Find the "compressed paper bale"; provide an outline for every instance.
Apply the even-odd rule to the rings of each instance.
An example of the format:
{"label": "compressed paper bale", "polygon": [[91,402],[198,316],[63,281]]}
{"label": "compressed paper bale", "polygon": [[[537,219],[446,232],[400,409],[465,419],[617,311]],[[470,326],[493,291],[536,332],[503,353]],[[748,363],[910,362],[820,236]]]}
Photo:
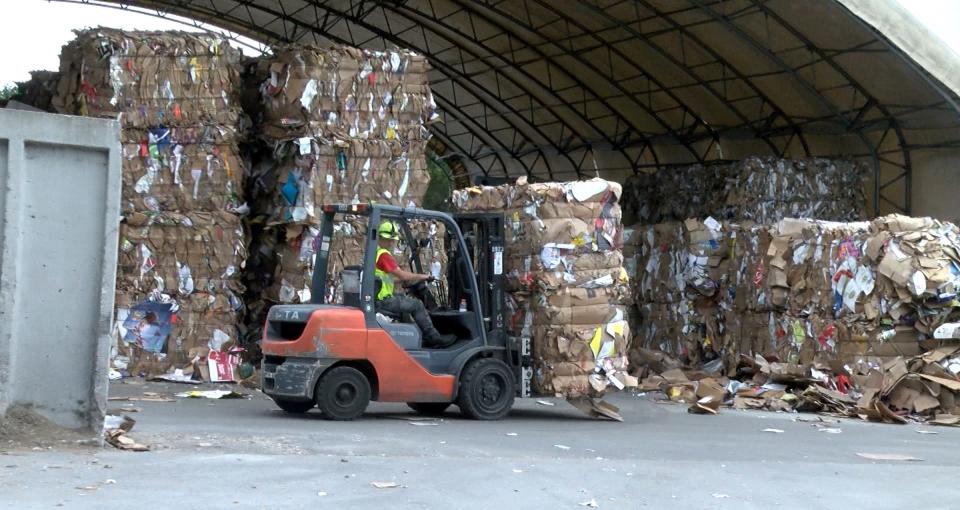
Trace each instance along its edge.
{"label": "compressed paper bale", "polygon": [[236,144],[240,136],[239,71],[240,52],[230,46],[229,40],[211,35],[180,32],[129,32],[99,27],[77,32],[77,37],[62,48],[60,76],[52,102],[57,112],[115,119],[121,124],[122,176],[121,199],[124,218],[121,224],[116,289],[116,313],[119,318],[133,307],[150,303],[169,303],[173,316],[165,353],[146,352],[122,339],[118,343],[131,372],[157,376],[175,365],[181,368],[183,350],[207,344],[214,335],[237,341],[244,286],[240,276],[246,257],[245,231],[237,215],[245,209],[243,202],[245,167]]}
{"label": "compressed paper bale", "polygon": [[[608,373],[626,370],[627,360],[625,356],[615,356],[599,357],[594,349],[604,349],[610,343],[609,352],[620,353],[626,352],[630,331],[623,323],[618,333],[611,336],[607,331],[607,325],[587,326],[536,326],[532,329],[534,349],[534,390],[539,393],[572,398],[579,396],[600,396],[609,382],[605,379],[595,375],[595,384],[590,384],[590,378],[599,362]],[[596,342],[595,346],[590,344]]]}
{"label": "compressed paper bale", "polygon": [[[549,244],[569,245],[575,249],[581,249],[585,251],[595,251],[599,249],[592,246],[603,238],[603,231],[596,229],[594,223],[589,217],[585,218],[568,217],[560,219],[550,219],[524,222],[510,229],[509,238],[511,242],[519,244],[521,250],[526,249],[529,254]],[[613,230],[607,246],[614,247],[617,231]]]}
{"label": "compressed paper bale", "polygon": [[243,203],[243,187],[244,167],[236,143],[216,144],[182,144],[169,142],[169,130],[157,129],[167,142],[162,144],[150,143],[146,139],[140,144],[123,144],[122,175],[123,179],[122,202],[124,211],[237,211]]}
{"label": "compressed paper bale", "polygon": [[566,272],[562,271],[521,273],[512,271],[505,275],[505,284],[509,291],[534,290],[549,292],[568,287],[594,287],[599,286],[616,287],[624,297],[629,293],[627,272],[621,267],[620,268]]}
{"label": "compressed paper bale", "polygon": [[195,212],[187,214],[170,213],[150,214],[135,213],[128,215],[120,225],[116,305],[118,328],[122,327],[129,308],[148,302],[170,303],[173,316],[164,354],[145,352],[134,344],[129,344],[122,338],[118,339],[119,352],[130,359],[127,368],[130,374],[160,375],[183,361],[169,356],[175,352],[185,352],[192,348],[206,345],[215,335],[227,337],[236,342],[239,336],[239,311],[243,305],[241,300],[244,290],[240,275],[246,256],[243,227],[239,218],[226,212]]}
{"label": "compressed paper bale", "polygon": [[264,61],[266,79],[260,88],[264,109],[263,133],[274,140],[304,136],[351,138],[417,140],[426,139],[424,124],[432,119],[436,107],[428,85],[429,64],[424,56],[405,50],[374,51],[340,46],[325,48],[289,46],[276,48],[272,57]]}
{"label": "compressed paper bale", "polygon": [[128,358],[127,372],[133,375],[141,375],[151,377],[171,372],[175,368],[183,368],[190,363],[189,350],[223,342],[222,346],[234,346],[239,337],[239,317],[234,305],[231,301],[221,294],[195,293],[185,297],[179,297],[173,302],[175,306],[170,319],[171,328],[161,353],[153,352],[142,349],[135,343],[130,343],[123,337],[125,312],[131,308],[146,301],[151,301],[153,296],[146,296],[133,292],[118,292],[116,298],[118,314],[118,324],[117,331],[120,336],[117,340],[118,353]]}
{"label": "compressed paper bale", "polygon": [[629,177],[624,183],[622,204],[625,215],[629,221],[647,225],[690,218],[704,218],[708,216],[719,216],[725,202],[724,189],[729,168],[727,164],[714,164],[710,165],[695,165],[687,167],[674,167],[654,173],[643,173]]}
{"label": "compressed paper bale", "polygon": [[607,303],[576,306],[555,306],[548,304],[539,304],[534,307],[534,320],[536,324],[594,325],[607,323],[618,314],[625,316],[625,310]]}
{"label": "compressed paper bale", "polygon": [[865,166],[854,161],[817,158],[791,160],[770,158],[751,157],[731,166],[732,175],[727,182],[726,216],[754,220],[761,223],[771,223],[787,217],[800,218],[813,218],[835,221],[856,221],[864,218],[865,208],[864,186]]}
{"label": "compressed paper bale", "polygon": [[115,119],[121,123],[122,158],[122,209],[127,212],[243,211],[245,170],[236,145],[240,136],[239,71],[240,52],[232,47],[227,39],[211,35],[180,32],[144,32],[97,28],[77,32],[77,37],[62,48],[60,79],[52,102],[59,112]]}
{"label": "compressed paper bale", "polygon": [[542,306],[547,306],[568,307],[602,305],[614,306],[620,302],[622,298],[616,286],[591,289],[581,288],[566,288],[560,289],[554,292],[538,295],[537,305]]}
{"label": "compressed paper bale", "polygon": [[519,255],[515,253],[504,260],[504,272],[511,277],[520,279],[533,278],[533,274],[559,271],[576,275],[577,271],[600,271],[618,269],[624,266],[623,256],[619,252],[611,251],[582,254],[565,257],[558,261],[549,256],[545,259],[550,267],[545,264],[544,259],[539,255]]}
{"label": "compressed paper bale", "polygon": [[76,38],[63,47],[61,57],[60,80],[52,103],[59,112],[117,119],[123,128],[148,128],[158,126],[237,125],[240,113],[238,98],[240,52],[231,46],[228,39],[208,34],[180,32],[128,32],[103,27],[78,31]]}
{"label": "compressed paper bale", "polygon": [[[719,320],[725,330],[721,336],[724,354],[728,370],[738,355],[761,355],[795,363],[837,359],[888,358],[896,354],[908,356],[922,352],[937,326],[960,319],[951,303],[957,287],[957,278],[949,268],[960,262],[960,231],[954,225],[926,218],[913,218],[891,215],[870,222],[836,223],[812,220],[783,220],[771,225],[730,226],[735,238],[733,262],[727,266],[727,287],[716,295],[717,304],[727,310]],[[645,319],[638,333],[639,345],[659,344],[691,361],[706,350],[688,331],[711,326],[713,321],[702,316],[703,299],[684,294],[673,306],[675,311],[664,310],[660,304],[666,294],[672,299],[678,293],[668,291],[687,285],[680,271],[662,271],[663,264],[645,265],[643,271],[640,307]],[[674,235],[671,242],[650,253],[690,254],[689,236]],[[681,330],[679,346],[662,337],[672,320]],[[649,232],[673,232],[669,229],[651,228]],[[687,222],[686,228],[697,223]]]}
{"label": "compressed paper bale", "polygon": [[231,214],[222,212],[204,213],[197,212],[188,214],[166,213],[149,215],[136,213],[127,216],[120,226],[117,283],[118,291],[123,292],[129,289],[136,289],[143,295],[155,290],[172,295],[189,295],[194,291],[217,292],[227,290],[235,294],[242,294],[243,288],[239,277],[246,257],[243,227],[239,218]]}
{"label": "compressed paper bale", "polygon": [[[619,204],[608,202],[560,202],[542,201],[537,197],[537,207],[523,207],[507,209],[503,211],[507,219],[512,222],[523,221],[580,218],[609,218],[619,222],[622,218],[622,212]],[[514,205],[522,204],[523,196],[515,198]]]}
{"label": "compressed paper bale", "polygon": [[401,143],[397,141],[373,140],[339,140],[324,142],[307,138],[301,142],[284,142],[277,144],[270,182],[256,191],[267,196],[257,201],[273,224],[294,223],[317,224],[321,216],[320,207],[325,204],[348,203],[378,203],[405,206],[420,206],[430,180],[426,165],[425,146],[422,142]]}
{"label": "compressed paper bale", "polygon": [[616,205],[622,191],[622,186],[618,183],[597,178],[583,181],[575,181],[563,183],[528,183],[525,178],[521,178],[514,184],[499,186],[474,186],[454,191],[452,202],[458,209],[464,211],[495,211],[499,212],[530,209],[533,213],[526,212],[531,217],[541,217],[536,211],[538,207],[546,207],[548,211],[557,208],[571,207],[570,212],[582,211],[584,206],[592,208],[592,204],[607,204],[610,210],[620,210]]}
{"label": "compressed paper bale", "polygon": [[458,210],[498,212],[506,217],[505,286],[510,294],[508,305],[512,333],[532,338],[534,363],[534,392],[574,398],[601,395],[611,382],[595,373],[598,362],[611,377],[627,368],[626,354],[630,336],[626,309],[622,305],[630,300],[627,274],[623,267],[621,215],[617,200],[621,193],[620,185],[597,179],[566,183],[528,183],[522,179],[515,184],[493,187],[473,187],[455,191],[453,201]]}
{"label": "compressed paper bale", "polygon": [[737,162],[675,167],[654,173],[632,176],[625,181],[622,204],[629,222],[651,224],[695,218],[713,217],[738,221],[749,220],[769,224],[788,217],[799,217],[838,221],[856,221],[865,217],[865,197],[863,191],[865,167],[862,163],[841,159],[812,158],[802,159],[781,159],[769,157],[749,157]]}

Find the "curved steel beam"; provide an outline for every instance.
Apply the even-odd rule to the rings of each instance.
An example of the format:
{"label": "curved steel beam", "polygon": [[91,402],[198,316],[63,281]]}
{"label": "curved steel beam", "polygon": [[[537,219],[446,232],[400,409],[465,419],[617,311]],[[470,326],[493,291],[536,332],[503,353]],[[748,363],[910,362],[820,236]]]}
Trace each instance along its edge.
{"label": "curved steel beam", "polygon": [[[770,106],[775,114],[786,121],[800,141],[806,155],[810,155],[809,147],[800,128],[794,123],[793,119],[785,114],[782,109],[737,69],[733,67],[711,47],[703,43],[696,35],[691,33],[682,25],[676,22],[672,17],[665,15],[646,0],[634,0],[660,19],[668,23],[686,37],[694,42],[724,68],[732,71],[737,79],[744,83],[759,99]],[[735,106],[701,76],[647,36],[626,23],[620,23],[607,13],[588,0],[585,4],[595,13],[606,18],[610,22],[619,23],[621,28],[640,40],[685,73],[699,84],[718,101],[723,104],[740,119],[743,126],[750,126],[753,122],[740,109]],[[759,135],[775,154],[780,150],[767,135]]]}
{"label": "curved steel beam", "polygon": [[[698,124],[707,130],[714,141],[719,142],[719,135],[716,129],[705,121],[701,116],[696,113],[668,87],[651,73],[643,66],[630,58],[615,46],[610,44],[584,25],[574,17],[570,15],[566,9],[554,9],[554,12],[567,22],[582,31],[584,35],[592,37],[596,41],[607,46],[608,50],[622,59],[649,81],[653,83],[683,110],[684,116],[689,115],[694,121],[694,126],[690,129],[692,133]],[[636,97],[636,93],[627,90],[612,76],[607,76],[611,84],[625,96],[639,106],[644,106]],[[579,55],[566,53],[575,58],[582,64],[602,75],[601,70],[593,63]],[[542,7],[547,9],[551,6],[543,0],[532,0]],[[666,121],[661,121],[662,125],[667,125]],[[701,156],[698,161],[704,162]],[[559,43],[554,46],[560,47]],[[581,1],[582,5],[586,4]]]}
{"label": "curved steel beam", "polygon": [[[688,0],[715,21],[719,23],[729,31],[768,59],[788,75],[793,76],[798,85],[802,87],[809,95],[843,125],[848,132],[852,132],[860,139],[866,149],[870,152],[874,167],[875,178],[879,179],[881,165],[878,152],[866,136],[862,130],[856,128],[839,110],[836,106],[826,100],[813,85],[798,75],[793,68],[789,65],[778,55],[755,39],[726,16],[718,13],[706,5],[700,0]],[[877,209],[879,201],[877,197],[874,202]]]}
{"label": "curved steel beam", "polygon": [[[492,58],[499,58],[505,62],[508,62],[495,51],[485,44],[475,39],[469,38],[465,32],[440,20],[425,14],[404,4],[380,4],[385,10],[389,9],[411,21],[425,26],[433,25],[458,34],[470,40],[471,44],[477,45],[492,56],[486,57],[461,46],[457,49],[467,52],[477,61],[482,62],[532,97],[536,97],[533,91],[525,84],[502,72],[488,61]],[[607,133],[587,117],[571,109],[581,120],[609,143],[613,149],[620,151],[626,160],[630,162],[630,158]],[[541,101],[537,101],[573,133],[578,132],[560,116],[553,107]],[[517,66],[513,66],[513,70],[519,72],[532,82],[541,83],[535,76]],[[458,44],[450,38],[441,34],[435,27],[431,31],[453,45]],[[581,169],[578,164],[572,164],[578,177],[582,176]],[[578,133],[578,137],[588,146],[589,142],[587,138]],[[562,100],[548,87],[543,87],[545,91]],[[557,144],[554,144],[558,151],[567,152]],[[397,9],[404,9],[403,14]],[[414,15],[419,19],[414,19]],[[645,141],[649,144],[649,140]]]}
{"label": "curved steel beam", "polygon": [[[643,137],[643,145],[650,147],[653,153],[652,144],[646,134],[637,126],[620,113],[618,108],[610,104],[608,100],[595,92],[592,88],[561,65],[556,63],[554,58],[546,54],[539,48],[507,30],[505,26],[497,20],[474,7],[476,3],[468,1],[451,0],[465,9],[469,9],[492,25],[522,41],[526,45],[526,49],[533,51],[541,58],[553,64],[555,68],[566,75],[568,79],[579,85],[582,89],[590,91],[594,98],[620,119],[636,133]],[[639,102],[633,101],[692,155],[697,162],[703,162],[702,158],[691,145],[649,107]],[[492,11],[530,32],[535,33],[531,27],[511,14],[500,10],[487,3],[482,3],[483,7]],[[577,59],[583,64],[593,68],[595,72],[600,72],[592,64],[586,63],[580,56],[568,55]],[[623,87],[618,84],[614,84],[620,91],[630,97],[629,92],[624,92]],[[548,88],[549,84],[542,84]]]}
{"label": "curved steel beam", "polygon": [[[431,129],[432,132],[442,144],[467,158],[471,159],[481,170],[486,177],[490,172],[490,168],[485,168],[478,162],[481,158],[467,150],[444,131],[437,129]],[[493,151],[488,155],[482,157],[491,157],[498,161],[503,169],[506,176],[508,173],[507,168],[500,153]],[[471,131],[471,137],[475,135]]]}
{"label": "curved steel beam", "polygon": [[[126,12],[132,12],[166,20],[189,27],[202,30],[230,40],[237,44],[262,53],[266,50],[264,45],[258,41],[253,41],[262,47],[257,47],[250,43],[239,39],[233,34],[226,32],[233,32],[239,36],[239,32],[216,26],[219,31],[200,24],[205,22],[185,16],[169,17],[167,13],[132,5],[125,1],[95,0],[47,0],[53,2],[86,5]],[[177,19],[182,17],[186,19]]]}
{"label": "curved steel beam", "polygon": [[[484,139],[482,135],[487,135],[505,150],[507,148],[497,138],[485,133],[481,126],[477,125],[475,119],[466,115],[461,111],[455,107],[450,110],[444,110],[451,112],[457,119],[470,133],[475,138],[482,141]],[[501,163],[505,176],[509,176],[509,168],[503,160],[498,151],[494,151]],[[528,176],[532,175],[531,169],[521,160],[515,157],[521,165]],[[448,107],[452,105],[447,98],[434,94],[437,98],[439,102],[448,103]],[[437,129],[432,131],[437,134]]]}
{"label": "curved steel beam", "polygon": [[[800,41],[807,45],[807,48],[815,54],[841,76],[859,93],[865,98],[867,106],[871,104],[878,109],[893,129],[902,153],[906,174],[905,212],[909,213],[911,206],[911,156],[901,127],[895,116],[891,115],[888,109],[868,92],[864,86],[832,58],[815,45],[795,27],[789,23],[782,17],[763,3],[755,0],[747,0],[759,9],[767,16],[774,20]],[[879,202],[880,198],[879,192],[874,201],[875,214],[879,215]],[[877,183],[880,179],[879,170],[875,175]]]}

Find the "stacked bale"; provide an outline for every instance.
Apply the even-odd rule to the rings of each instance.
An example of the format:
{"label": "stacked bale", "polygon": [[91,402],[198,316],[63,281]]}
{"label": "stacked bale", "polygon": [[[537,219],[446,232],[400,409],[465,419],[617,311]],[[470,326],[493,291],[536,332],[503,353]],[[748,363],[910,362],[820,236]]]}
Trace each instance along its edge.
{"label": "stacked bale", "polygon": [[730,165],[726,163],[713,163],[705,165],[699,164],[665,169],[657,172],[640,173],[630,177],[624,182],[622,204],[624,215],[632,223],[647,225],[693,217],[719,216],[726,203],[725,192],[726,180],[730,172]]}
{"label": "stacked bale", "polygon": [[[859,221],[865,217],[864,179],[866,167],[854,161],[819,158],[797,159],[780,159],[769,157],[749,157],[730,166],[727,172],[724,191],[725,203],[719,217],[740,221],[750,220],[763,224],[772,224],[784,218],[807,218],[843,222]],[[713,213],[697,215],[703,217]]]}
{"label": "stacked bale", "polygon": [[881,364],[897,356],[913,356],[937,346],[941,340],[960,335],[951,325],[960,318],[954,307],[960,272],[954,269],[960,261],[960,239],[955,225],[925,218],[909,218],[892,214],[869,222],[841,223],[788,219],[769,226],[715,223],[706,244],[698,243],[701,221],[656,225],[647,229],[638,264],[641,272],[636,290],[644,318],[636,346],[668,352],[697,367],[719,359],[715,366],[733,370],[740,355],[758,354],[790,363],[837,360],[847,362],[867,359]]}
{"label": "stacked bale", "polygon": [[[252,74],[259,82],[260,109],[259,136],[271,154],[256,172],[252,188],[254,213],[263,227],[257,231],[251,269],[254,322],[273,303],[299,303],[308,301],[323,205],[337,203],[376,203],[420,207],[430,179],[426,160],[427,124],[435,115],[435,105],[427,83],[428,62],[423,56],[404,50],[382,52],[345,47],[324,48],[289,46],[277,48],[271,57],[261,60]],[[328,298],[337,299],[340,294],[338,275],[344,267],[361,264],[366,223],[350,217],[335,226],[328,269]],[[442,227],[425,223],[414,229],[422,245],[421,262],[426,269],[441,263],[445,258]],[[405,245],[398,246],[398,261],[404,263]]]}
{"label": "stacked bale", "polygon": [[536,393],[575,398],[601,395],[610,384],[621,387],[630,380],[625,375],[629,329],[627,321],[628,282],[620,249],[622,235],[621,214],[617,202],[621,192],[620,185],[598,179],[577,182],[528,184],[523,178],[514,185],[468,188],[454,192],[454,203],[462,211],[483,211],[502,212],[506,219],[506,242],[504,258],[505,279],[514,313],[511,327],[513,334],[531,339],[534,362],[533,389]]}
{"label": "stacked bale", "polygon": [[239,216],[247,209],[242,199],[245,170],[239,152],[241,112],[238,98],[240,53],[224,39],[212,35],[177,32],[129,32],[102,28],[81,31],[62,50],[60,77],[52,103],[59,112],[115,119],[121,123],[122,165],[122,209],[124,217],[120,229],[120,253],[117,280],[118,355],[114,364],[134,375],[162,375],[176,368],[190,368],[211,349],[229,349],[237,339],[243,287],[239,277],[245,256],[244,232]]}
{"label": "stacked bale", "polygon": [[864,190],[865,165],[851,160],[819,158],[787,159],[754,156],[732,163],[725,162],[674,168],[660,172],[633,176],[624,183],[624,214],[631,222],[646,225],[696,218],[712,217],[734,221],[750,220],[758,223],[769,224],[788,217],[810,218],[834,221],[857,221],[865,218],[865,201]]}

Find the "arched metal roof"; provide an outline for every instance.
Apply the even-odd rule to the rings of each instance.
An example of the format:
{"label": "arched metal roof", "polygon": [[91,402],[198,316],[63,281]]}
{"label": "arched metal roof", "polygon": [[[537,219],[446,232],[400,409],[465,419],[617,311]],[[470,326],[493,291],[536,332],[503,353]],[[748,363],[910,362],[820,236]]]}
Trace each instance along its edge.
{"label": "arched metal roof", "polygon": [[[875,211],[910,210],[911,153],[916,150],[960,146],[960,98],[945,84],[951,72],[929,72],[930,63],[950,53],[924,46],[936,40],[892,0],[437,0],[138,0],[119,2],[90,0],[163,15],[170,13],[209,23],[262,42],[339,43],[372,48],[405,47],[427,55],[432,65],[431,85],[444,120],[432,128],[437,138],[468,161],[475,171],[491,176],[531,175],[549,179],[567,179],[596,172],[614,179],[638,171],[763,154],[791,156],[855,156],[872,166]],[[880,33],[906,26],[907,36]]]}

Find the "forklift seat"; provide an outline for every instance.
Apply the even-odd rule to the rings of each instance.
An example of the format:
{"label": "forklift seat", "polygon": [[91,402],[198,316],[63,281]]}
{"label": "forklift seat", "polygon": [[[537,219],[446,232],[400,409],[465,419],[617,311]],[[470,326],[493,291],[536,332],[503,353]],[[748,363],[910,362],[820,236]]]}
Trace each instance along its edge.
{"label": "forklift seat", "polygon": [[[418,349],[422,348],[422,333],[417,325],[398,322],[389,322],[378,315],[377,320],[379,325],[384,330],[405,350]],[[387,316],[391,314],[386,314],[381,311],[377,313]]]}

